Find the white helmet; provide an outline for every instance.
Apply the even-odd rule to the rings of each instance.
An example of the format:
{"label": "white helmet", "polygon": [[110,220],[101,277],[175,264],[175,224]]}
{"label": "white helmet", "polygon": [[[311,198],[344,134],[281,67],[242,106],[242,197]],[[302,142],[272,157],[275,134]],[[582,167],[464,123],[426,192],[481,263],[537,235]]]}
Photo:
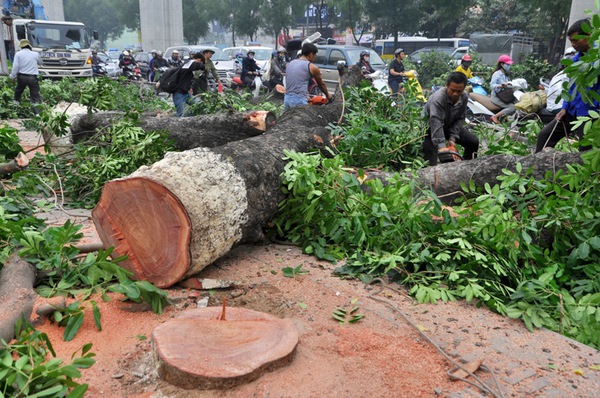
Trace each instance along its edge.
{"label": "white helmet", "polygon": [[126,56],[130,55],[129,51],[125,50],[123,52],[124,57],[125,56]]}
{"label": "white helmet", "polygon": [[573,47],[572,47],[570,47],[566,49],[564,54],[564,58],[571,58],[578,53],[577,52]]}

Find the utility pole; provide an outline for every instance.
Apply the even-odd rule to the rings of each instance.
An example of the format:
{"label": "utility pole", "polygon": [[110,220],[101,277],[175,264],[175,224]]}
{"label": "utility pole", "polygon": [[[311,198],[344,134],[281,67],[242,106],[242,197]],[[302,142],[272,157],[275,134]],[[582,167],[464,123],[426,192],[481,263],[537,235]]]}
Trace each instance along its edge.
{"label": "utility pole", "polygon": [[140,25],[143,51],[149,51],[153,49],[164,51],[167,47],[184,44],[183,31],[183,15],[182,0],[139,0],[140,10]]}

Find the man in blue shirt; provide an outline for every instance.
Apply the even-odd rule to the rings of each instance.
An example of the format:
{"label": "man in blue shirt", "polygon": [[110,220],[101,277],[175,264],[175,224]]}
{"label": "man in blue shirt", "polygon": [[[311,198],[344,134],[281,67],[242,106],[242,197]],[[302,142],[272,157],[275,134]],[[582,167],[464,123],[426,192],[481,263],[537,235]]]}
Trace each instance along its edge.
{"label": "man in blue shirt", "polygon": [[[541,151],[546,147],[554,147],[561,139],[574,134],[580,141],[583,137],[583,133],[584,125],[582,124],[574,130],[572,124],[579,116],[589,116],[589,111],[593,110],[597,112],[600,108],[600,102],[596,101],[592,104],[585,103],[582,98],[580,93],[576,91],[573,84],[569,91],[573,97],[571,101],[564,101],[562,108],[553,121],[546,125],[541,131],[538,137],[536,145],[536,153]],[[583,31],[582,26],[585,23],[589,24],[589,19],[584,19],[576,22],[566,31],[573,48],[578,52],[572,60],[576,63],[590,48],[587,37],[583,38],[579,38],[576,36],[590,36]],[[589,89],[600,93],[600,81],[597,79],[594,85]],[[580,146],[578,150],[583,151],[591,149],[589,146]]]}
{"label": "man in blue shirt", "polygon": [[38,65],[42,63],[38,53],[33,51],[30,42],[24,39],[19,42],[21,50],[15,54],[12,70],[9,77],[13,80],[17,79],[17,84],[14,95],[14,100],[20,103],[25,88],[29,87],[32,106],[34,112],[36,115],[40,112],[35,105],[41,103],[38,76]]}

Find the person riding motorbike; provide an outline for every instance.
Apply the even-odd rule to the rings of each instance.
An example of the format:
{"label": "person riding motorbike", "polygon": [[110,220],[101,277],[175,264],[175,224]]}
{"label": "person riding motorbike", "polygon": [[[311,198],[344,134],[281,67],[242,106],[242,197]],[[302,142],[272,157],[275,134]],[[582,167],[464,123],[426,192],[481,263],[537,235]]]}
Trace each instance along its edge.
{"label": "person riding motorbike", "polygon": [[509,86],[509,80],[507,75],[511,66],[514,62],[509,55],[505,54],[498,58],[497,66],[491,78],[490,86],[492,95],[491,100],[493,103],[503,109],[489,118],[493,123],[498,124],[500,123],[499,117],[506,116],[513,114],[516,110],[514,104],[517,100],[515,99],[511,102],[505,102],[499,99],[497,94],[505,89]]}
{"label": "person riding motorbike", "polygon": [[163,58],[163,54],[162,51],[157,51],[156,56],[152,63],[152,68],[154,72],[153,80],[154,82],[158,82],[162,73],[167,69],[169,68],[169,64],[167,60]]}
{"label": "person riding motorbike", "polygon": [[468,80],[469,79],[473,78],[474,76],[470,68],[470,67],[472,63],[472,58],[469,54],[465,54],[461,59],[461,64],[454,71],[464,73]]}
{"label": "person riding motorbike", "polygon": [[364,76],[364,77],[369,78],[372,73],[375,73],[375,71],[371,65],[370,62],[370,52],[367,50],[362,50],[360,53],[360,58],[358,63],[357,64],[361,69]]}
{"label": "person riding motorbike", "polygon": [[404,65],[402,61],[406,56],[402,48],[399,48],[394,51],[395,59],[390,63],[389,67],[388,84],[390,87],[392,94],[396,94],[399,90],[403,89],[402,85],[406,80],[405,73],[405,69]]}
{"label": "person riding motorbike", "polygon": [[[279,52],[275,51],[272,53],[272,57],[270,61],[270,75],[269,86],[274,89],[276,85],[283,85],[283,78],[285,75],[285,69],[286,65],[285,60],[285,50],[280,48]],[[283,51],[283,55],[279,55],[282,53]]]}
{"label": "person riding motorbike", "polygon": [[119,66],[122,70],[126,67],[133,67],[137,66],[135,59],[131,56],[129,51],[128,50],[124,50],[122,54],[123,56],[121,60],[119,62]]}
{"label": "person riding motorbike", "polygon": [[182,65],[183,63],[183,61],[180,57],[179,59],[179,54],[178,50],[174,50],[172,53],[171,57],[168,61],[169,65],[172,67],[178,67]]}
{"label": "person riding motorbike", "polygon": [[97,50],[92,50],[92,55],[91,59],[93,74],[96,75],[101,75],[106,74],[106,73],[105,69],[103,74],[102,72],[102,64],[105,64],[104,63],[98,56]]}
{"label": "person riding motorbike", "polygon": [[256,62],[254,58],[255,52],[254,50],[248,50],[247,57],[243,59],[242,63],[241,80],[247,87],[251,87],[254,82],[255,78],[260,75],[260,69]]}
{"label": "person riding motorbike", "polygon": [[[544,124],[548,124],[552,121],[562,108],[563,104],[563,100],[561,97],[564,82],[568,81],[568,77],[564,72],[566,65],[560,63],[560,71],[554,76],[552,78],[547,88],[541,86],[540,88],[545,90],[547,95],[546,106],[537,112]],[[562,59],[571,59],[578,53],[573,47],[569,47],[565,52]]]}

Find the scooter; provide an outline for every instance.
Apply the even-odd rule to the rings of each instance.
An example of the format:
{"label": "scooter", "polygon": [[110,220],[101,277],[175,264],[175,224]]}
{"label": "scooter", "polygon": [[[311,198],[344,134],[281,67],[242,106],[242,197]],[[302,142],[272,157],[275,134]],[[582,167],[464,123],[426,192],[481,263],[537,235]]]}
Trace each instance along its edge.
{"label": "scooter", "polygon": [[[480,122],[485,122],[489,121],[489,118],[501,110],[503,109],[494,104],[489,96],[479,93],[474,91],[469,94],[469,98],[467,118],[473,121]],[[517,78],[509,82],[508,86],[514,89],[514,96],[518,101],[528,87],[527,81],[521,78]]]}
{"label": "scooter", "polygon": [[104,65],[100,64],[95,64],[97,65],[92,65],[93,76],[96,77],[103,77],[107,76],[107,71]]}
{"label": "scooter", "polygon": [[130,64],[128,65],[124,65],[122,69],[123,71],[122,75],[128,80],[133,81],[141,81],[142,77],[140,69],[137,65]]}

